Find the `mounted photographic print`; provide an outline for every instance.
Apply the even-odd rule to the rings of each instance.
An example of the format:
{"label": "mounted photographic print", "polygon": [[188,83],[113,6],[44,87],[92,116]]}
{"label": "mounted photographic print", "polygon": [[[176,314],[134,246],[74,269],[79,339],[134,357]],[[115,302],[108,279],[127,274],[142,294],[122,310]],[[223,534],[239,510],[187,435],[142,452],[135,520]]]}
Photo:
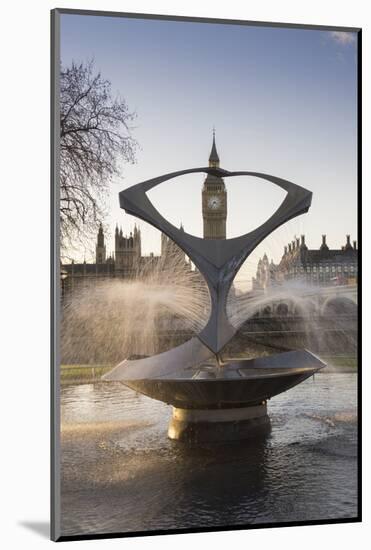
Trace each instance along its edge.
{"label": "mounted photographic print", "polygon": [[360,521],[359,405],[361,376],[358,354],[358,324],[360,152],[359,134],[361,30],[357,29],[57,9],[52,15],[52,539],[61,540]]}

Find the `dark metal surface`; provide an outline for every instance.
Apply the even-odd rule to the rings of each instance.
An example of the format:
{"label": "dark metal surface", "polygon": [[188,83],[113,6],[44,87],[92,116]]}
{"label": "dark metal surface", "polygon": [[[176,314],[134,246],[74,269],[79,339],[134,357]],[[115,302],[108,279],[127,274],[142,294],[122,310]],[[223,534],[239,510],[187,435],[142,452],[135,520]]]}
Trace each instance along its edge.
{"label": "dark metal surface", "polygon": [[151,357],[143,358],[135,360],[124,360],[111,371],[102,377],[106,380],[124,380],[152,378],[162,376],[169,376],[173,377],[177,372],[189,369],[215,356],[198,338],[194,337],[185,343],[170,350]]}
{"label": "dark metal surface", "polygon": [[[234,335],[236,331],[227,318],[226,305],[229,289],[238,271],[246,259],[264,238],[281,225],[291,219],[303,213],[307,212],[311,204],[312,196],[311,192],[293,183],[274,176],[261,173],[244,171],[230,172],[221,168],[214,168],[204,167],[178,171],[145,181],[122,191],[119,195],[120,205],[125,211],[149,223],[164,233],[179,245],[201,272],[207,282],[211,299],[211,312],[208,322],[198,336],[203,343],[214,353],[218,353]],[[202,172],[220,177],[249,176],[260,178],[269,181],[287,191],[287,195],[277,210],[269,219],[256,229],[248,233],[232,239],[205,239],[197,237],[177,228],[166,220],[157,210],[147,196],[148,191],[162,183],[182,175]]]}
{"label": "dark metal surface", "polygon": [[[247,360],[243,359],[234,361],[222,367],[214,363],[202,362],[198,364],[184,366],[179,370],[179,363],[173,365],[174,374],[165,374],[167,368],[148,379],[140,368],[140,361],[124,361],[112,371],[103,376],[103,379],[121,381],[131,388],[150,397],[154,398],[180,408],[204,409],[243,406],[259,403],[263,400],[268,399],[288,389],[301,382],[326,365],[307,350],[286,352],[278,355]],[[150,364],[153,359],[157,360],[161,355],[145,360]],[[180,361],[176,353],[172,355],[175,361]]]}

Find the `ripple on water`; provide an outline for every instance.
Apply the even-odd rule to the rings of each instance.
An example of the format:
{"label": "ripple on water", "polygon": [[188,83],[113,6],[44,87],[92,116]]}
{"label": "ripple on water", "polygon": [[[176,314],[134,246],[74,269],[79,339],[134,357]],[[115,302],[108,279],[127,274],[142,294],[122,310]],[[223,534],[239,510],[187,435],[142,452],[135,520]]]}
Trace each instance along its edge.
{"label": "ripple on water", "polygon": [[355,374],[321,374],[268,401],[273,430],[268,437],[226,445],[203,445],[192,447],[171,441],[166,436],[170,407],[134,392],[120,383],[103,383],[63,386],[61,391],[62,441],[62,522],[64,534],[149,530],[187,527],[248,524],[267,522],[355,517],[357,512],[357,444],[356,399],[357,378]]}

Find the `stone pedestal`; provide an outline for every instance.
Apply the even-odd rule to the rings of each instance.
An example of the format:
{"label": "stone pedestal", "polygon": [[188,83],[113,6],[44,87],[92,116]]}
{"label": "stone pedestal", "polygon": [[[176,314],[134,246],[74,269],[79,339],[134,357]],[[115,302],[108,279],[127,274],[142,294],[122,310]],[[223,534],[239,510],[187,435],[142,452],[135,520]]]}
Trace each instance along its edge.
{"label": "stone pedestal", "polygon": [[168,435],[170,439],[189,442],[217,442],[240,440],[264,434],[270,431],[270,421],[267,412],[266,402],[262,402],[261,404],[247,407],[241,407],[217,409],[184,409],[173,407],[173,411],[168,430]]}

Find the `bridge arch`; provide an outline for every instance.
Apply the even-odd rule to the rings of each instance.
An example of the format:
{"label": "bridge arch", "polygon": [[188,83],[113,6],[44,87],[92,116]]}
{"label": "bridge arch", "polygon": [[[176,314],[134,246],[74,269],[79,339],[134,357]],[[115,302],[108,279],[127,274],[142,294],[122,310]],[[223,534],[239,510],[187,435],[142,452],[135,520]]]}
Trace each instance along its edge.
{"label": "bridge arch", "polygon": [[265,317],[270,317],[272,314],[272,309],[271,305],[265,305],[262,310],[262,316]]}
{"label": "bridge arch", "polygon": [[311,297],[304,297],[296,301],[294,305],[293,312],[294,316],[301,317],[312,317],[318,314],[318,302],[315,298]]}
{"label": "bridge arch", "polygon": [[275,310],[275,314],[280,317],[287,317],[289,314],[291,308],[290,308],[288,303],[284,302],[281,302],[277,304]]}
{"label": "bridge arch", "polygon": [[347,297],[330,297],[323,304],[321,312],[323,316],[340,315],[357,315],[357,304],[351,299]]}

